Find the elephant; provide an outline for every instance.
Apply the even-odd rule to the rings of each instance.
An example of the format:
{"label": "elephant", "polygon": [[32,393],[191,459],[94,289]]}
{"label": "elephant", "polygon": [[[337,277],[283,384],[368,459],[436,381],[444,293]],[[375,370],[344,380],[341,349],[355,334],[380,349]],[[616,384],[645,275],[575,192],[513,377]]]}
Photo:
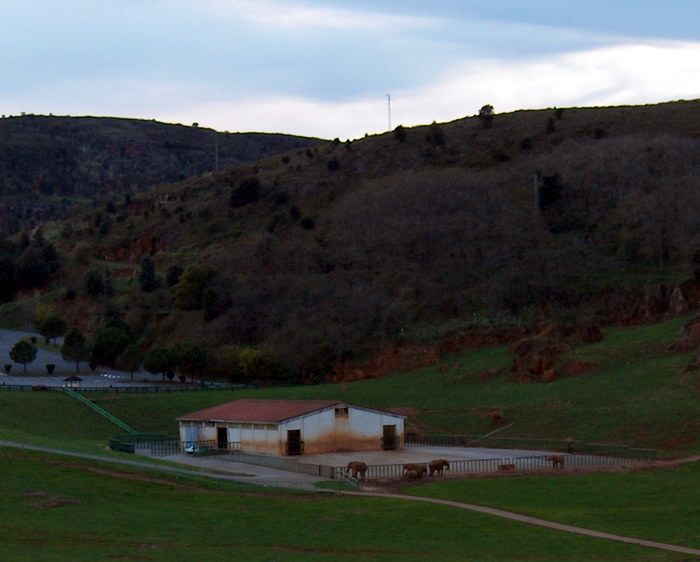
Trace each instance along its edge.
{"label": "elephant", "polygon": [[433,459],[428,465],[431,478],[435,473],[438,475],[442,475],[444,470],[449,470],[449,462],[444,459]]}
{"label": "elephant", "polygon": [[410,480],[417,480],[419,477],[419,473],[414,469],[409,469],[407,470],[406,470],[404,475],[405,479]]}
{"label": "elephant", "polygon": [[563,455],[553,455],[546,457],[546,460],[552,462],[553,468],[557,468],[563,469],[565,464],[565,456]]}
{"label": "elephant", "polygon": [[422,478],[428,471],[426,464],[422,463],[410,463],[408,464],[404,464],[403,467],[404,472],[408,473],[410,471],[415,471],[416,475],[416,478]]}
{"label": "elephant", "polygon": [[361,461],[350,461],[347,466],[347,470],[351,472],[351,473],[354,478],[358,478],[361,476],[364,480],[368,468],[366,463]]}

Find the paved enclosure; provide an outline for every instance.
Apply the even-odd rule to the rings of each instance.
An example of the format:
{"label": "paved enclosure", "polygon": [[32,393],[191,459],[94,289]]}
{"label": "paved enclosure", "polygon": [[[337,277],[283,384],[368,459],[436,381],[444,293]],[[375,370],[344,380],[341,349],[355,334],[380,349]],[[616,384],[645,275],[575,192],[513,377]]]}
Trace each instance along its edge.
{"label": "paved enclosure", "polygon": [[399,464],[410,463],[428,462],[434,459],[445,459],[449,461],[484,459],[508,459],[528,457],[538,455],[545,456],[552,453],[536,451],[463,447],[407,447],[401,450],[391,451],[376,451],[320,454],[316,455],[303,455],[296,458],[299,462],[335,466],[346,466],[349,461],[362,461],[369,465]]}

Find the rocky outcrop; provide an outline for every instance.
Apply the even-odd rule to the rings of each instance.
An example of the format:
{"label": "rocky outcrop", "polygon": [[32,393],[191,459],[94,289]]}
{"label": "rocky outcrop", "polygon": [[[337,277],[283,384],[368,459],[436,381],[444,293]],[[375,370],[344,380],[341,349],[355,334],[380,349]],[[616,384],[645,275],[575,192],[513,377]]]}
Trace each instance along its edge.
{"label": "rocky outcrop", "polygon": [[559,364],[560,356],[574,347],[602,340],[603,336],[600,327],[592,323],[571,324],[557,323],[551,323],[540,327],[535,336],[522,339],[514,343],[510,349],[513,359],[511,370],[517,382],[528,382],[534,380],[538,380],[545,383],[550,383],[561,376],[579,374],[593,368],[596,364],[585,362],[570,362]]}

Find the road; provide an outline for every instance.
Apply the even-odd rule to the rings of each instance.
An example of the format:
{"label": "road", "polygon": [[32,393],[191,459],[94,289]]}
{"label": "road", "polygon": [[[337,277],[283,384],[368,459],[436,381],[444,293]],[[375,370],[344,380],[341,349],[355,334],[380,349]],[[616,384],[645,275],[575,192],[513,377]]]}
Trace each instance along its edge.
{"label": "road", "polygon": [[[35,361],[28,365],[26,375],[22,364],[12,362],[9,353],[13,346],[22,339],[27,337],[36,336],[39,341],[43,341],[43,337],[37,333],[0,329],[0,368],[6,364],[12,364],[10,375],[5,374],[4,369],[0,369],[0,384],[13,385],[33,385],[62,386],[64,377],[76,374],[76,363],[64,360],[59,352],[39,349]],[[90,387],[97,387],[119,384],[123,385],[127,383],[136,386],[153,383],[162,380],[161,375],[154,375],[144,370],[136,371],[134,375],[134,383],[130,382],[131,373],[121,371],[111,368],[98,366],[94,373],[90,369],[87,362],[81,362],[79,375],[83,380],[83,386]],[[47,363],[56,365],[53,376],[49,376],[46,370]]]}

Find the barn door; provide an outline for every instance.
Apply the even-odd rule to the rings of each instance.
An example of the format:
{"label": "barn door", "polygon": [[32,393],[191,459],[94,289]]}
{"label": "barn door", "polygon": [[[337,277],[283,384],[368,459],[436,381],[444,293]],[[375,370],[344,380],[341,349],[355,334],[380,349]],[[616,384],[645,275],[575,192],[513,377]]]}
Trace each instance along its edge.
{"label": "barn door", "polygon": [[385,450],[393,450],[397,448],[396,429],[396,425],[384,425],[383,427],[382,448]]}
{"label": "barn door", "polygon": [[217,430],[217,445],[219,449],[228,449],[228,442],[227,427],[218,427]]}
{"label": "barn door", "polygon": [[287,430],[287,455],[299,455],[302,453],[302,449],[301,434],[300,430]]}

